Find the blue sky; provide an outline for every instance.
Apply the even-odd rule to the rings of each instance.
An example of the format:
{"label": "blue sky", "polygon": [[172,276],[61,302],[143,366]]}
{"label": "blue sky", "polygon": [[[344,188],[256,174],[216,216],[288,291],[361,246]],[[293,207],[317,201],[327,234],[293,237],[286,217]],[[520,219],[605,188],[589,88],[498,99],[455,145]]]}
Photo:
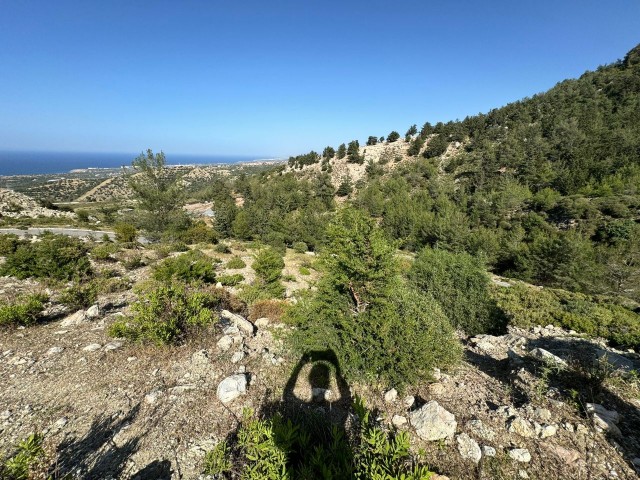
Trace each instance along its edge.
{"label": "blue sky", "polygon": [[385,135],[394,128],[403,133],[410,124],[462,118],[548,89],[559,81],[621,58],[640,41],[640,4],[637,0],[439,1],[412,0],[382,1],[247,0],[243,1],[87,1],[36,1],[0,0],[0,149],[73,151],[138,152],[147,148],[173,153],[286,156],[373,135]]}

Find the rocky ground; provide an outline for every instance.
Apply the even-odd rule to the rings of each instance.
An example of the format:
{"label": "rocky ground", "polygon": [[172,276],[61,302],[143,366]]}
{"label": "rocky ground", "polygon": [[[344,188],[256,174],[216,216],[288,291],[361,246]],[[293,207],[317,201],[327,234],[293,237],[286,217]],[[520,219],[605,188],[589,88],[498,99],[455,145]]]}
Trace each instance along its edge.
{"label": "rocky ground", "polygon": [[5,189],[0,189],[0,217],[6,217],[13,218],[26,217],[30,218],[47,217],[65,218],[69,219],[77,217],[73,212],[54,210],[40,206],[33,198],[11,190]]}
{"label": "rocky ground", "polygon": [[[236,429],[244,407],[257,410],[281,397],[297,359],[289,357],[279,340],[287,327],[263,318],[252,323],[225,310],[217,327],[179,347],[143,347],[108,337],[105,328],[119,316],[127,313],[133,293],[103,296],[95,306],[34,327],[2,330],[0,336],[0,450],[4,452],[31,432],[44,432],[54,474],[59,478],[69,473],[72,478],[198,478],[205,452]],[[479,336],[466,341],[466,362],[458,371],[448,374],[435,372],[436,381],[401,394],[353,384],[345,394],[334,380],[328,390],[337,393],[317,392],[303,374],[296,376],[294,394],[303,404],[319,396],[331,402],[342,402],[358,393],[377,411],[379,420],[390,427],[409,431],[435,471],[452,478],[637,478],[640,450],[640,389],[624,376],[640,366],[637,354],[616,351],[566,331],[539,327],[531,331],[513,330],[502,336]],[[571,400],[572,390],[593,395],[593,402],[583,403]],[[25,282],[24,290],[38,289],[35,282]]]}

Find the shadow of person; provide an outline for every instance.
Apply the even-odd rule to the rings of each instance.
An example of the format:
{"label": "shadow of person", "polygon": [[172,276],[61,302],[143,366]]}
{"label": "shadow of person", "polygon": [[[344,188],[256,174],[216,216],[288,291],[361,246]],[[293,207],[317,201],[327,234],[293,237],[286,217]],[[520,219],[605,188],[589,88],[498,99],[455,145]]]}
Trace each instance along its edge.
{"label": "shadow of person", "polygon": [[[294,367],[286,383],[281,397],[264,402],[256,414],[259,420],[264,421],[274,433],[270,437],[286,461],[282,478],[299,479],[331,478],[335,480],[352,478],[354,458],[349,440],[352,436],[349,432],[354,423],[349,415],[352,405],[352,399],[349,387],[343,377],[337,357],[331,349],[322,351],[312,351],[302,356]],[[237,430],[226,439],[229,444],[237,444],[243,425]],[[267,392],[266,399],[272,396],[272,392]]]}

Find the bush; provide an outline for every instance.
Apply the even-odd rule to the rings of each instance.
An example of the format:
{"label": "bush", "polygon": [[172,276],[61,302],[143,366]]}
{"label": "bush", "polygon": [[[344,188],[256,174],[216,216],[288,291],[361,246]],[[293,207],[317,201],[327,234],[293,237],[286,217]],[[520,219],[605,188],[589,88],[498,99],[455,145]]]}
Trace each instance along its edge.
{"label": "bush", "polygon": [[75,284],[64,291],[61,295],[59,301],[61,304],[65,305],[74,311],[86,308],[90,306],[96,302],[98,294],[98,285],[94,282],[90,282],[88,283],[83,283]]}
{"label": "bush", "polygon": [[33,475],[33,470],[44,460],[45,454],[42,444],[44,439],[43,435],[37,434],[32,434],[26,439],[22,441],[18,444],[14,455],[0,463],[0,478],[10,480],[26,480],[32,478],[39,478],[41,477]]}
{"label": "bush", "polygon": [[330,242],[322,259],[326,271],[318,286],[318,291],[313,297],[300,301],[287,316],[287,320],[299,326],[292,336],[293,346],[303,352],[327,348],[335,351],[340,364],[345,366],[345,374],[354,380],[375,379],[400,388],[407,384],[429,378],[434,367],[445,368],[455,365],[459,360],[461,348],[443,311],[431,297],[419,293],[405,284],[399,276],[394,245],[389,243],[375,221],[361,211],[346,209],[340,213],[328,232]]}
{"label": "bush", "polygon": [[17,248],[21,243],[27,243],[19,238],[16,234],[0,234],[0,256],[4,256],[12,254]]}
{"label": "bush", "polygon": [[141,254],[137,253],[128,253],[121,256],[120,260],[123,266],[128,270],[133,270],[141,267],[145,265]]}
{"label": "bush", "polygon": [[85,223],[89,222],[89,215],[88,211],[80,209],[75,211],[77,217],[80,222]]}
{"label": "bush", "polygon": [[223,243],[218,243],[220,244],[215,245],[214,250],[215,252],[223,254],[227,254],[231,253],[231,251],[228,245]]}
{"label": "bush", "polygon": [[285,265],[282,257],[276,250],[271,247],[268,247],[261,250],[256,256],[252,266],[258,278],[264,285],[278,282],[281,277],[282,271]]}
{"label": "bush", "polygon": [[38,316],[43,309],[44,304],[47,300],[47,296],[42,294],[32,294],[27,296],[19,297],[16,301],[4,305],[0,305],[0,326],[17,325],[30,325],[36,323]]}
{"label": "bush", "polygon": [[396,479],[413,480],[427,480],[431,475],[427,467],[410,453],[410,436],[405,432],[395,434],[389,433],[374,421],[371,413],[360,399],[356,399],[354,408],[356,421],[348,429],[337,427],[321,419],[317,413],[300,419],[285,418],[279,413],[264,419],[257,419],[251,409],[243,410],[243,419],[237,433],[237,449],[230,449],[226,442],[221,442],[212,450],[205,455],[205,475],[224,475],[236,470],[244,479],[318,478],[388,480]]}
{"label": "bush", "polygon": [[104,261],[109,260],[113,260],[115,259],[111,256],[119,251],[118,246],[112,243],[104,243],[99,245],[98,245],[91,250],[91,254],[94,259]]}
{"label": "bush", "polygon": [[49,278],[59,280],[69,280],[86,276],[91,273],[91,266],[87,254],[87,250],[84,244],[78,239],[60,235],[45,234],[40,237],[40,241],[33,243],[20,243],[13,252],[6,255],[6,261],[0,268],[0,275],[10,275],[22,279],[31,277],[40,278]]}
{"label": "bush", "polygon": [[188,244],[205,243],[213,244],[218,241],[216,233],[211,227],[207,226],[204,222],[201,221],[196,223],[180,234],[180,240],[181,240]]}
{"label": "bush", "polygon": [[215,320],[216,316],[214,310],[220,299],[211,293],[195,290],[183,284],[174,282],[170,284],[152,284],[138,289],[139,299],[130,307],[133,313],[131,317],[118,321],[111,325],[109,332],[111,336],[124,338],[138,342],[149,342],[159,345],[175,343],[184,339],[191,330],[207,327]]}
{"label": "bush", "polygon": [[387,137],[387,142],[391,143],[396,141],[400,138],[400,134],[396,131],[391,131]]}
{"label": "bush", "polygon": [[422,291],[432,296],[441,306],[454,327],[462,329],[469,335],[497,331],[504,327],[504,321],[489,294],[489,278],[482,262],[466,253],[453,253],[442,250],[426,247],[417,256],[409,275],[415,285]]}
{"label": "bush", "polygon": [[176,279],[187,282],[200,281],[207,283],[215,283],[216,279],[215,270],[212,260],[199,250],[193,250],[179,256],[167,259],[154,268],[154,279],[161,281],[170,282]]}
{"label": "bush", "polygon": [[233,286],[237,285],[243,281],[245,277],[241,274],[232,274],[230,275],[222,275],[218,278],[218,282],[219,282],[224,286]]}
{"label": "bush", "polygon": [[308,247],[306,243],[301,241],[299,242],[295,242],[293,245],[293,250],[297,253],[304,253],[308,251]]}
{"label": "bush", "polygon": [[310,271],[307,267],[300,267],[299,269],[299,273],[304,276],[306,276],[310,275],[311,272]]}
{"label": "bush", "polygon": [[515,281],[509,288],[494,286],[491,292],[498,305],[506,313],[510,324],[525,328],[550,324],[594,336],[602,337],[617,345],[629,348],[640,348],[640,315],[619,305],[614,304],[606,299],[562,290],[547,288],[541,289]]}
{"label": "bush", "polygon": [[235,256],[233,257],[227,261],[226,266],[227,269],[241,269],[246,267],[246,263],[239,257]]}
{"label": "bush", "polygon": [[116,241],[123,243],[134,243],[137,239],[137,231],[134,225],[127,223],[119,222],[114,225],[114,229]]}

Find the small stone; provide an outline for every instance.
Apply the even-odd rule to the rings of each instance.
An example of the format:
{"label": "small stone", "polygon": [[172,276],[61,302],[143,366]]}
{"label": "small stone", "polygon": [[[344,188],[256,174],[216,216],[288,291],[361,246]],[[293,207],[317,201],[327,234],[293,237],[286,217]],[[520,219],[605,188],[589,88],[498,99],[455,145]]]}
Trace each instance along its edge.
{"label": "small stone", "polygon": [[518,475],[519,477],[524,479],[528,479],[529,477],[528,473],[524,470],[519,470]]}
{"label": "small stone", "polygon": [[224,328],[223,327],[223,332],[225,335],[229,335],[232,336],[238,334],[240,330],[239,329],[238,327],[234,325],[231,325]]}
{"label": "small stone", "polygon": [[54,429],[59,430],[63,428],[68,423],[68,419],[65,417],[63,417],[59,419],[53,424]]}
{"label": "small stone", "polygon": [[170,389],[170,393],[174,395],[178,395],[183,393],[189,391],[196,389],[196,386],[192,384],[184,384],[186,385],[181,385],[174,387]]}
{"label": "small stone", "polygon": [[145,395],[145,402],[149,404],[153,404],[163,395],[162,391],[158,390],[155,390]]}
{"label": "small stone", "polygon": [[84,347],[82,350],[88,352],[93,352],[98,350],[103,347],[99,344],[97,343],[93,343]]}
{"label": "small stone", "polygon": [[113,351],[123,346],[122,342],[114,341],[116,342],[111,342],[106,344],[104,348],[105,351]]}
{"label": "small stone", "polygon": [[55,346],[57,347],[52,347],[45,353],[48,355],[52,355],[61,353],[64,349],[65,348],[61,347]]}
{"label": "small stone", "polygon": [[457,425],[454,415],[449,412],[442,407],[435,401],[430,401],[420,408],[410,413],[410,419],[411,424],[415,429],[419,437],[426,441],[438,440],[448,438],[453,438]]}
{"label": "small stone", "polygon": [[414,405],[415,401],[415,397],[411,395],[407,395],[403,400],[403,403],[405,407],[410,408]]}
{"label": "small stone", "polygon": [[396,389],[392,388],[384,394],[384,399],[386,403],[392,403],[396,401],[397,399],[398,393]]}
{"label": "small stone", "polygon": [[137,357],[133,356],[131,356],[127,358],[128,363],[129,362],[133,362],[133,361],[137,360]]}
{"label": "small stone", "polygon": [[245,353],[241,351],[240,352],[236,352],[232,355],[231,362],[235,364],[235,363],[239,363],[241,361],[245,358]]}
{"label": "small stone", "polygon": [[565,448],[556,444],[555,446],[551,446],[552,451],[565,463],[569,465],[577,462],[580,458],[580,453],[576,450]]}
{"label": "small stone", "polygon": [[257,319],[255,322],[255,326],[259,328],[267,327],[270,323],[270,319],[265,317],[264,317]]}
{"label": "small stone", "polygon": [[5,410],[1,412],[0,413],[0,420],[7,420],[11,417],[11,413],[10,410]]}
{"label": "small stone", "polygon": [[468,429],[474,434],[486,440],[493,440],[495,437],[495,432],[489,428],[480,420],[470,420],[466,425],[467,429]]}
{"label": "small stone", "polygon": [[486,457],[495,457],[497,452],[495,448],[487,445],[483,445],[485,446],[482,446],[482,455]]}
{"label": "small stone", "polygon": [[557,427],[554,425],[543,425],[541,429],[539,436],[541,439],[547,438],[553,436],[557,433]]}
{"label": "small stone", "polygon": [[256,329],[254,325],[243,317],[239,315],[233,313],[227,310],[222,310],[220,313],[220,317],[223,322],[229,324],[234,325],[244,332],[249,335],[253,335]]}
{"label": "small stone", "polygon": [[315,402],[319,402],[330,401],[332,396],[332,390],[318,387],[312,387],[312,400]]}
{"label": "small stone", "polygon": [[230,349],[233,344],[234,343],[232,338],[228,335],[225,335],[219,339],[217,343],[217,347],[222,351],[226,351]]}
{"label": "small stone", "polygon": [[550,352],[544,349],[540,348],[535,348],[529,352],[530,356],[542,362],[554,364],[560,367],[567,367],[567,362]]}
{"label": "small stone", "polygon": [[547,421],[551,420],[551,411],[545,408],[538,408],[535,410],[535,414],[540,420],[545,421]]}
{"label": "small stone", "polygon": [[228,403],[234,400],[240,396],[246,393],[247,383],[247,376],[244,374],[237,374],[224,378],[217,387],[217,395],[219,400],[224,403]]}
{"label": "small stone", "polygon": [[531,461],[531,456],[528,450],[520,448],[516,448],[508,451],[509,457],[518,462],[526,463]]}
{"label": "small stone", "polygon": [[397,428],[399,428],[407,424],[407,421],[406,417],[398,415],[394,415],[392,418],[392,424]]}
{"label": "small stone", "polygon": [[92,319],[96,318],[100,316],[100,310],[98,305],[94,304],[86,310],[86,317],[90,319]]}
{"label": "small stone", "polygon": [[516,434],[526,438],[530,438],[535,436],[535,432],[530,423],[526,420],[521,417],[515,417],[508,423],[507,428],[508,432]]}
{"label": "small stone", "polygon": [[442,383],[434,383],[430,385],[429,384],[429,389],[430,393],[437,396],[441,395],[445,392],[446,388]]}
{"label": "small stone", "polygon": [[463,434],[458,435],[456,439],[458,444],[458,450],[462,458],[466,460],[471,460],[475,463],[478,463],[480,461],[482,454],[480,447],[477,442],[470,437],[465,433],[461,433]]}
{"label": "small stone", "polygon": [[60,326],[67,327],[76,326],[87,321],[87,317],[84,310],[80,310],[70,315],[61,321]]}

